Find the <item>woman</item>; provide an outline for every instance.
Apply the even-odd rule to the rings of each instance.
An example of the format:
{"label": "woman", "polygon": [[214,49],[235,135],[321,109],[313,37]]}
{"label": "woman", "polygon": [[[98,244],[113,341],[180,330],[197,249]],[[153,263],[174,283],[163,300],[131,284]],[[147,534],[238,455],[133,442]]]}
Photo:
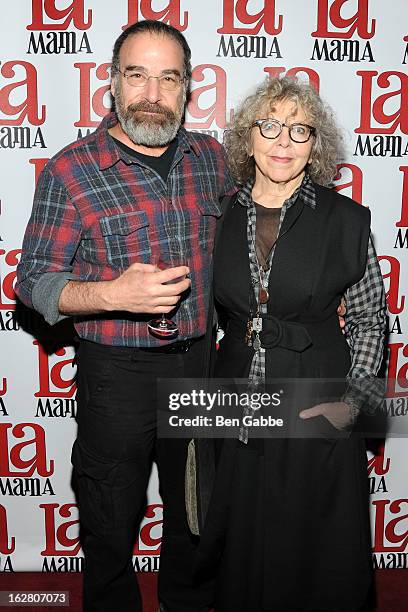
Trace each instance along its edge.
{"label": "woman", "polygon": [[[222,442],[214,489],[202,537],[198,565],[209,567],[218,560],[216,612],[308,611],[317,610],[352,612],[364,606],[370,582],[370,541],[365,443],[358,435],[336,436],[330,432],[351,426],[359,398],[355,378],[369,383],[378,371],[382,356],[385,326],[385,301],[382,280],[369,232],[370,216],[368,209],[327,188],[335,174],[341,139],[331,114],[313,88],[285,78],[269,80],[242,103],[224,143],[231,168],[241,188],[228,202],[215,253],[214,286],[216,305],[226,329],[218,352],[215,375],[221,378],[248,378],[252,387],[263,384],[265,378],[348,379],[348,389],[338,401],[309,403],[305,400],[295,416],[299,438],[253,439],[244,427],[238,438]],[[343,295],[347,303],[346,334],[341,332],[336,311]],[[310,427],[319,423],[327,430],[323,436],[310,438]]]}

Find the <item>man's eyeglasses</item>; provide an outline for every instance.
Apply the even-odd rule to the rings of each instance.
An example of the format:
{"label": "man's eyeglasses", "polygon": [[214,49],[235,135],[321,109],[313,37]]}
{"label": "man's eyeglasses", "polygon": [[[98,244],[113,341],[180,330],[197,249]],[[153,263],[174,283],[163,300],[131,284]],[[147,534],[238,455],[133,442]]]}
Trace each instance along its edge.
{"label": "man's eyeglasses", "polygon": [[302,123],[295,123],[288,125],[282,123],[276,119],[266,118],[268,119],[260,119],[254,122],[251,127],[258,126],[263,137],[270,139],[275,139],[280,135],[284,127],[288,128],[290,139],[297,143],[304,143],[308,141],[312,135],[316,133],[316,128]]}
{"label": "man's eyeglasses", "polygon": [[160,89],[171,91],[173,91],[177,89],[185,79],[173,73],[166,74],[159,76],[149,76],[144,73],[140,72],[136,72],[126,73],[118,70],[123,76],[127,81],[128,84],[133,87],[145,87],[150,79],[157,79],[159,84]]}

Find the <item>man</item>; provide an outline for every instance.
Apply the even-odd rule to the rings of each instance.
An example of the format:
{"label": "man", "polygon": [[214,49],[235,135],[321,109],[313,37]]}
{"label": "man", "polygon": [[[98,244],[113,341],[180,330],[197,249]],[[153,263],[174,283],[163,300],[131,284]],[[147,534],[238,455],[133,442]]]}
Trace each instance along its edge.
{"label": "man", "polygon": [[[210,589],[194,589],[191,578],[192,557],[196,544],[188,530],[184,502],[184,474],[187,442],[155,439],[156,381],[159,377],[195,377],[203,375],[212,250],[216,220],[220,216],[219,197],[234,190],[219,143],[210,137],[186,132],[181,125],[191,72],[190,50],[183,35],[170,26],[154,21],[144,21],[128,27],[115,42],[112,64],[112,93],[117,111],[108,115],[94,133],[66,147],[49,162],[38,180],[33,209],[24,240],[16,290],[23,303],[41,312],[50,324],[73,314],[80,344],[77,356],[78,435],[72,452],[85,554],[84,610],[103,612],[141,610],[141,600],[131,561],[132,550],[143,511],[153,454],[157,459],[164,514],[159,593],[162,609],[171,612],[199,612],[208,609],[211,599]],[[180,332],[175,340],[160,340],[149,334],[147,323],[154,315],[171,312]],[[151,263],[156,256],[174,251],[185,254],[189,267],[179,266],[160,271]]]}

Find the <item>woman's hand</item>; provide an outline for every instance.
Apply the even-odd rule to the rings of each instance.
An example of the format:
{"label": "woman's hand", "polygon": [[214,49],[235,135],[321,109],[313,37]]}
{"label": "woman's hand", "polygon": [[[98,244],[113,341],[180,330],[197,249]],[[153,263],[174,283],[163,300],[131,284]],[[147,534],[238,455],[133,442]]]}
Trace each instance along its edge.
{"label": "woman's hand", "polygon": [[341,431],[349,428],[354,422],[354,416],[352,408],[350,405],[344,402],[330,402],[316,405],[308,409],[302,410],[299,414],[300,419],[307,419],[319,416],[323,416],[337,429]]}

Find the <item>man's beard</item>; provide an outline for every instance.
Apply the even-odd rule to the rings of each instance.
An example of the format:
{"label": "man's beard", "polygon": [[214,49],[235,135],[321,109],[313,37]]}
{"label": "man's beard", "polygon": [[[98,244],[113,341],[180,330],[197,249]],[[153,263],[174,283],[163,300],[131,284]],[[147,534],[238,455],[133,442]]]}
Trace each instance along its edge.
{"label": "man's beard", "polygon": [[[124,107],[122,95],[120,88],[115,97],[115,108],[118,120],[123,130],[133,143],[149,147],[160,147],[169,144],[176,136],[181,124],[183,114],[185,99],[185,95],[181,97],[180,104],[176,112],[171,111],[170,109],[157,103],[150,103],[146,100],[131,104],[126,108]],[[153,114],[145,115],[146,112]]]}

